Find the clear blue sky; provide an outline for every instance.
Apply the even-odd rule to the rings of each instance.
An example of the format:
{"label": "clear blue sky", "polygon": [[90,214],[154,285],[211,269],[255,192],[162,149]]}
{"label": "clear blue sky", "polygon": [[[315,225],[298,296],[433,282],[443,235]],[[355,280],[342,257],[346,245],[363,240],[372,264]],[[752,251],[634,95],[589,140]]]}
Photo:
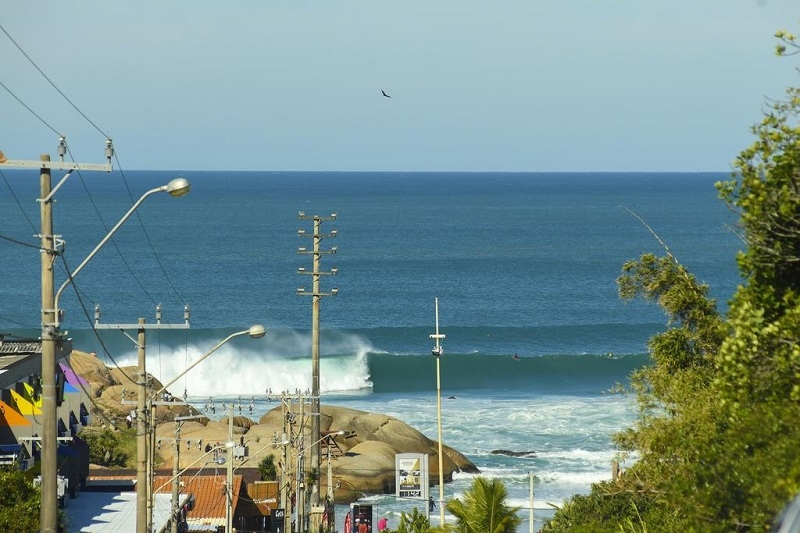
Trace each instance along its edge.
{"label": "clear blue sky", "polygon": [[[796,0],[499,0],[303,1],[239,0],[228,2],[143,0],[110,2],[37,0],[4,3],[0,24],[71,101],[100,129],[114,139],[122,169],[527,171],[728,171],[735,156],[752,142],[750,127],[761,119],[766,98],[781,98],[787,86],[798,86],[798,58],[776,58],[774,33],[778,28],[800,33],[800,3]],[[0,31],[1,81],[66,139],[77,162],[102,162],[104,137],[63,99]],[[56,154],[56,135],[0,87],[0,149],[13,159],[37,159],[40,153]]]}

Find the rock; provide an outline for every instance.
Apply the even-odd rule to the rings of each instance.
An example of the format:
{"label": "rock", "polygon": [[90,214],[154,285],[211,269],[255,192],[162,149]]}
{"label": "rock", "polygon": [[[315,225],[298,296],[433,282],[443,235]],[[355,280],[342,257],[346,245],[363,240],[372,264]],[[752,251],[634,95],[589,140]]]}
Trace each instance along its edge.
{"label": "rock", "polygon": [[[335,499],[341,503],[353,501],[366,493],[393,493],[395,486],[395,455],[399,453],[428,453],[430,486],[438,485],[439,476],[438,444],[407,424],[395,418],[382,414],[329,405],[320,405],[320,432],[346,432],[334,437],[337,447],[331,446],[331,473],[336,484]],[[157,451],[162,467],[172,467],[178,451],[179,469],[191,467],[219,467],[205,448],[229,441],[229,419],[224,416],[217,421],[205,417],[181,422],[179,448],[175,443],[176,431],[175,416],[199,415],[195,409],[184,405],[158,406],[156,434]],[[295,472],[297,451],[282,445],[283,417],[281,407],[276,407],[263,415],[257,423],[244,416],[233,416],[233,442],[247,448],[247,458],[234,462],[235,468],[256,468],[264,457],[272,454],[279,473],[283,467],[285,453],[289,463],[288,472]],[[104,411],[103,417],[111,417],[124,424],[124,417],[136,406],[122,403],[122,389],[126,391],[128,401],[136,400],[135,367],[109,370],[96,356],[75,351],[72,355],[72,368],[91,384],[97,406]],[[455,471],[478,473],[477,467],[458,451],[443,444],[442,466],[444,481],[450,482]],[[322,494],[327,491],[327,450],[323,447],[320,478]],[[230,450],[221,450],[218,454],[227,455]],[[310,434],[310,426],[306,424],[306,435]]]}
{"label": "rock", "polygon": [[[438,444],[407,424],[387,415],[322,404],[320,432],[345,431],[347,434],[334,436],[338,448],[331,447],[331,471],[336,487],[334,493],[335,501],[342,502],[353,501],[367,493],[393,493],[395,488],[395,455],[399,453],[427,453],[429,457],[430,486],[438,485]],[[266,413],[257,424],[244,417],[234,417],[234,443],[246,445],[248,456],[245,463],[235,462],[236,468],[256,468],[264,457],[272,455],[279,471],[284,460],[284,450],[280,442],[283,430],[281,408],[277,407]],[[190,466],[203,466],[212,462],[212,456],[204,457],[207,443],[213,445],[225,443],[228,439],[228,419],[201,423],[189,421],[181,423],[180,469]],[[455,471],[478,473],[476,466],[459,452],[447,446],[443,446],[443,469],[445,482],[450,482]],[[162,466],[173,465],[175,424],[168,422],[158,425],[156,438],[172,444],[159,448],[159,455],[163,460]],[[321,489],[324,494],[327,490],[327,451],[323,448],[321,463]],[[287,456],[291,464],[289,471],[293,472],[296,465],[296,452],[287,446]]]}
{"label": "rock", "polygon": [[[352,493],[356,491],[367,493],[390,493],[394,491],[395,469],[395,455],[399,453],[421,453],[429,455],[429,469],[431,486],[438,484],[439,475],[438,464],[438,444],[414,428],[395,418],[382,414],[357,410],[338,406],[322,405],[320,431],[344,431],[348,434],[336,437],[336,442],[344,455],[331,461],[334,478],[341,481],[340,491]],[[458,451],[443,445],[443,473],[446,482],[452,481],[452,472],[459,471],[478,473],[477,467]],[[280,424],[280,409],[273,409],[261,418],[260,423]],[[338,502],[344,495],[337,492],[335,496]]]}
{"label": "rock", "polygon": [[[97,410],[92,413],[93,424],[100,424],[111,423],[120,427],[124,426],[124,419],[136,406],[138,387],[136,380],[138,368],[131,367],[108,368],[97,356],[84,352],[73,350],[70,357],[70,362],[72,369],[89,383]],[[161,422],[174,419],[175,416],[186,416],[199,413],[190,406],[176,403],[176,406],[156,406],[156,420]],[[159,381],[151,377],[152,386],[157,390],[162,386]]]}
{"label": "rock", "polygon": [[512,457],[535,457],[537,452],[535,451],[515,451],[503,449],[499,449],[497,450],[493,450],[489,453],[493,454],[506,455]]}

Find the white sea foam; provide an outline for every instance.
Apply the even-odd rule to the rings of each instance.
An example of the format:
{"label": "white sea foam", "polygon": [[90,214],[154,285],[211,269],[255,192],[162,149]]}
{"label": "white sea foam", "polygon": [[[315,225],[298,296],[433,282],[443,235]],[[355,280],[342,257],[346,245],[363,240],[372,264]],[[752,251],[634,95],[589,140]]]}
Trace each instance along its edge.
{"label": "white sea foam", "polygon": [[[304,335],[283,329],[274,342],[268,335],[265,340],[237,340],[226,343],[178,380],[169,390],[175,395],[180,397],[185,389],[189,396],[198,397],[236,394],[263,397],[271,390],[273,395],[278,395],[282,391],[311,390],[311,369],[310,356],[298,357],[298,353],[310,353],[310,346]],[[322,393],[341,391],[357,391],[371,388],[366,355],[372,348],[369,343],[357,336],[337,334],[328,349],[347,350],[346,355],[326,355],[320,357],[320,389]],[[171,349],[162,351],[152,344],[147,351],[147,371],[164,383],[183,373],[185,369],[206,354],[210,348],[190,345],[180,350]],[[121,366],[134,366],[138,363],[136,353],[128,353],[119,360]]]}

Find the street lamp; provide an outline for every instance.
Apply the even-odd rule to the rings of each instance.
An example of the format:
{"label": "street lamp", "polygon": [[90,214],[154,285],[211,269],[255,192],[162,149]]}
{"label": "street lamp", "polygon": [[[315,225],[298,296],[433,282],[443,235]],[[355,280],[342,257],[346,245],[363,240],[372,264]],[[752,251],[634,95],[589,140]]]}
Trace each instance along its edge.
{"label": "street lamp", "polygon": [[252,338],[256,339],[264,337],[266,333],[266,328],[262,325],[258,324],[252,326],[246,330],[239,331],[230,335],[220,342],[208,352],[201,357],[177,376],[175,377],[160,389],[154,393],[153,397],[157,397],[168,389],[172,385],[223,345],[233,338],[238,336],[247,335]]}
{"label": "street lamp", "polygon": [[[140,411],[137,417],[137,524],[137,531],[141,533],[146,530],[148,493],[147,480],[148,463],[150,456],[147,449],[147,434],[143,413],[145,411],[146,379],[140,379],[139,383],[138,410]],[[228,336],[153,394],[151,395],[150,400],[154,397],[158,397],[177,381],[230,340],[238,336],[247,335],[252,338],[257,339],[265,336],[266,330],[263,325],[254,325],[247,329],[233,333]],[[232,441],[232,416],[230,418],[229,441]],[[177,501],[173,498],[173,513],[177,512]],[[232,445],[228,450],[228,460],[231,461]],[[140,340],[140,345],[143,350],[144,341]],[[230,531],[230,523],[228,520],[228,531]]]}
{"label": "street lamp", "polygon": [[56,293],[54,301],[54,307],[57,311],[56,316],[56,327],[60,326],[61,313],[59,312],[58,305],[63,290],[71,283],[73,278],[78,274],[106,243],[130,217],[139,206],[151,195],[161,192],[168,192],[170,196],[178,198],[189,193],[191,187],[189,181],[182,177],[172,179],[168,184],[149,190],[140,197],[117,223],[82,262],[78,267],[73,270],[68,278],[61,286]]}
{"label": "street lamp", "polygon": [[173,196],[182,196],[190,190],[190,183],[184,178],[175,178],[166,185],[148,191],[137,201],[70,276],[54,296],[54,274],[53,261],[58,252],[52,221],[52,211],[53,191],[50,186],[50,172],[43,172],[40,186],[41,200],[41,231],[42,249],[48,253],[41,253],[42,301],[42,404],[41,475],[42,479],[40,519],[42,531],[55,533],[57,526],[57,479],[58,475],[57,456],[58,443],[57,438],[56,359],[56,343],[61,341],[59,330],[61,314],[58,308],[58,301],[64,289],[131,215],[147,197],[158,192],[168,192]]}
{"label": "street lamp", "polygon": [[435,346],[432,350],[432,355],[436,358],[437,400],[438,447],[439,492],[440,527],[444,527],[444,485],[443,462],[442,428],[441,405],[441,390],[440,367],[440,360],[443,350],[440,344],[440,340],[445,338],[445,334],[439,334],[438,307],[438,296],[435,300],[435,317],[436,333],[428,336],[435,341]]}
{"label": "street lamp", "polygon": [[[232,447],[228,449],[226,484],[226,533],[231,533],[233,530],[233,474],[235,469],[233,467],[233,451]],[[268,448],[289,444],[288,438],[280,442],[273,442],[259,450],[251,457],[256,456]],[[229,414],[229,440],[233,440],[233,403],[231,403]],[[249,457],[236,467],[239,468],[251,458]]]}

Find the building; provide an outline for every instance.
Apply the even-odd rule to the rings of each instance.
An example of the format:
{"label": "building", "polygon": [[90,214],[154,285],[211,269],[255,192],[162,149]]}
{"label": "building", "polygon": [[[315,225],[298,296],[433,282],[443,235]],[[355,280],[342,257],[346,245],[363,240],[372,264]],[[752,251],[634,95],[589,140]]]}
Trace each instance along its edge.
{"label": "building", "polygon": [[[39,339],[9,339],[0,333],[0,464],[15,464],[21,469],[29,471],[40,458],[42,427],[41,373],[42,369],[41,343]],[[64,483],[59,483],[59,501],[62,506],[67,504],[69,498],[75,498],[88,477],[89,463],[88,446],[78,435],[82,429],[90,423],[90,391],[87,383],[72,372],[69,366],[69,357],[72,347],[71,340],[67,339],[57,347],[56,359],[59,363],[56,370],[59,473],[64,479]]]}
{"label": "building", "polygon": [[[185,519],[189,532],[200,532],[215,533],[226,528],[227,502],[226,493],[227,477],[225,473],[200,470],[187,471],[180,479],[180,495],[193,496],[194,506],[186,515]],[[263,513],[259,506],[249,494],[244,475],[237,473],[232,476],[232,498],[231,503],[232,525],[238,531],[269,531],[269,511]],[[154,490],[157,495],[162,493],[171,494],[172,486],[170,474],[154,477]]]}

